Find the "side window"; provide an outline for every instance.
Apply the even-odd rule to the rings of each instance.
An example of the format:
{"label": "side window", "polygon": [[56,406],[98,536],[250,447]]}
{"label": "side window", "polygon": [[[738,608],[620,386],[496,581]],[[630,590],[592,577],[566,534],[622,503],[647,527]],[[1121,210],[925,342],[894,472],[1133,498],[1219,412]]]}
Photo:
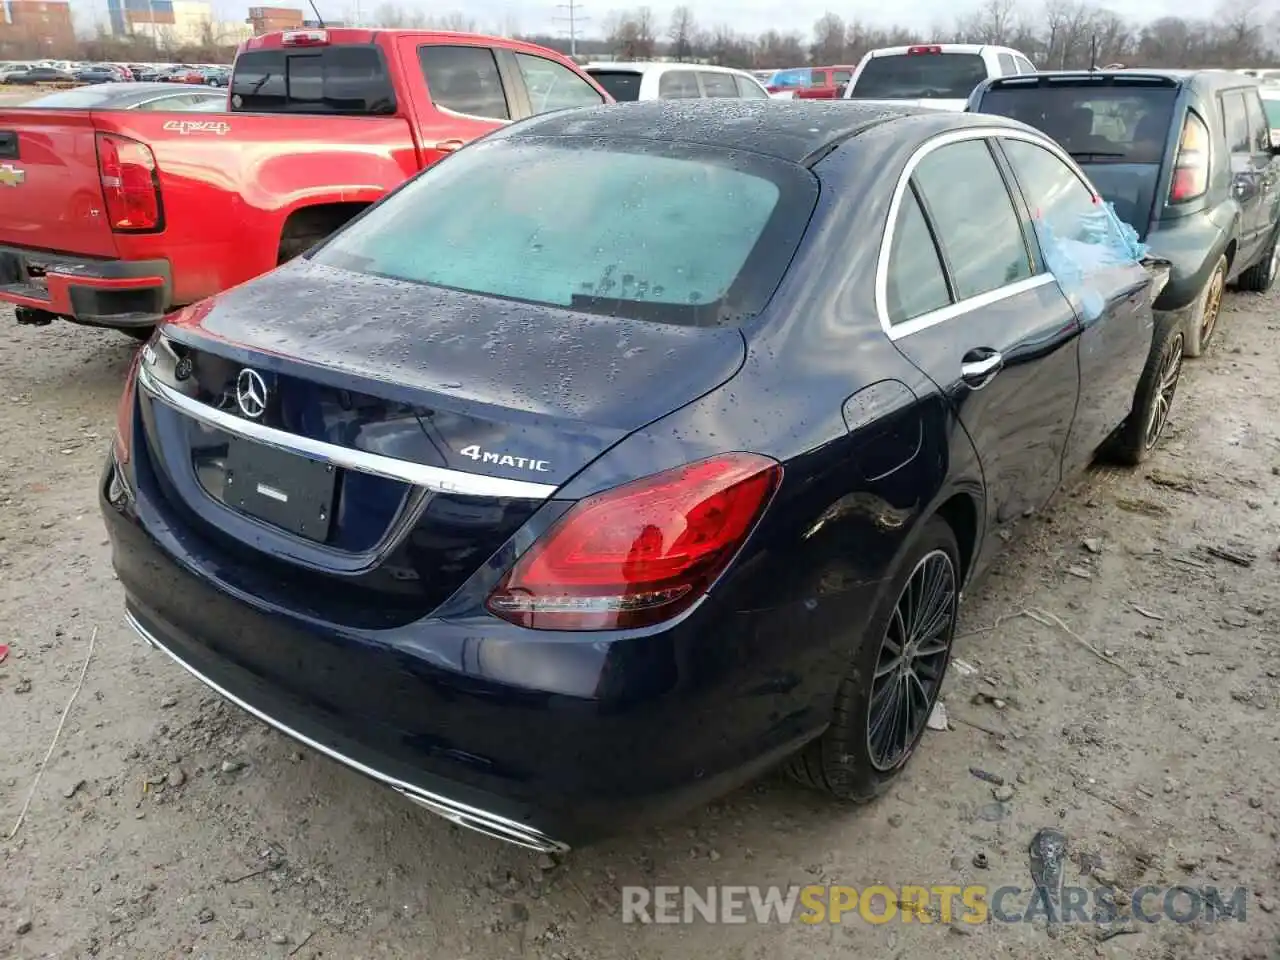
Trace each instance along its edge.
{"label": "side window", "polygon": [[943,146],[927,154],[917,166],[914,177],[935,228],[944,253],[953,270],[957,297],[964,300],[1031,277],[1032,267],[1021,226],[1003,178],[985,140],[969,140]]}
{"label": "side window", "polygon": [[698,75],[701,80],[704,95],[709,98],[737,98],[738,94],[734,78],[731,74],[706,71],[700,71]]}
{"label": "side window", "polygon": [[1013,75],[1018,73],[1018,69],[1012,56],[1006,53],[999,53],[998,59],[1001,75]]}
{"label": "side window", "polygon": [[1220,100],[1223,113],[1223,127],[1228,150],[1232,153],[1251,153],[1248,120],[1242,95],[1237,91],[1221,94]]}
{"label": "side window", "polygon": [[1243,96],[1250,129],[1251,145],[1253,152],[1260,153],[1270,153],[1270,129],[1259,94],[1252,90],[1243,92]]}
{"label": "side window", "polygon": [[562,109],[601,105],[603,97],[583,79],[565,66],[539,56],[517,52],[515,57],[529,96],[532,112],[536,114]]}
{"label": "side window", "polygon": [[659,99],[692,99],[701,97],[695,74],[690,71],[678,70],[665,72],[660,76],[659,87]]}
{"label": "side window", "polygon": [[1024,58],[1019,56],[1014,58],[1019,72],[1024,74],[1035,73],[1036,71],[1035,67],[1029,61]]}
{"label": "side window", "polygon": [[510,112],[493,52],[487,47],[456,45],[425,45],[418,48],[419,60],[432,101],[435,105],[453,112],[475,117],[504,120],[510,119]]}
{"label": "side window", "polygon": [[1036,221],[1048,226],[1055,237],[1089,243],[1088,221],[1100,211],[1092,192],[1066,163],[1051,152],[1039,145],[1020,140],[1002,139],[1001,143],[1013,169],[1022,193]]}
{"label": "side window", "polygon": [[852,78],[852,70],[837,70],[832,72],[833,84],[836,86],[843,86],[848,84]]}
{"label": "side window", "polygon": [[734,79],[737,89],[739,98],[769,98],[768,92],[762,87],[748,78],[734,75]]}
{"label": "side window", "polygon": [[891,324],[902,323],[950,304],[951,300],[941,259],[917,199],[914,187],[909,187],[904,193],[895,226],[887,274],[887,309]]}

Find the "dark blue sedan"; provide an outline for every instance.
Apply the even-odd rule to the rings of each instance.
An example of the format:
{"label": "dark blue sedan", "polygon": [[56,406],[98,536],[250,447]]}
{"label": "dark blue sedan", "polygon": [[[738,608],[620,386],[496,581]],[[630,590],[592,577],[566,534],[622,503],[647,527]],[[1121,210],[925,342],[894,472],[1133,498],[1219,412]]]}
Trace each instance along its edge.
{"label": "dark blue sedan", "polygon": [[784,760],[801,779],[848,801],[874,797],[904,766],[920,740],[947,667],[960,594],[997,550],[1003,530],[1038,508],[1103,449],[1131,463],[1143,459],[1163,430],[1180,368],[1180,333],[1154,325],[1149,303],[1168,273],[1099,239],[1097,194],[1075,165],[1042,133],[1001,118],[831,102],[650,102],[555,113],[511,126],[433,166],[302,258],[173,316],[140,352],[120,406],[118,434],[100,489],[131,625],[200,680],[266,722],[459,824],[536,849],[559,850],[703,803]]}

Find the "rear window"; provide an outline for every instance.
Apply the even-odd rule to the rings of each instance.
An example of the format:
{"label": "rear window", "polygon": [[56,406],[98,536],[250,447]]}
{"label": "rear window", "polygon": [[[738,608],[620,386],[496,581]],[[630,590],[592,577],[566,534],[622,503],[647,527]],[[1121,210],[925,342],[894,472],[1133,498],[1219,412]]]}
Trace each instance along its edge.
{"label": "rear window", "polygon": [[729,154],[695,145],[583,138],[503,138],[479,142],[433,166],[315,251],[313,261],[338,268],[494,297],[620,317],[697,326],[739,323],[762,310],[787,268],[817,200],[817,180],[800,166],[753,154]]}
{"label": "rear window", "polygon": [[627,71],[590,70],[588,74],[618,102],[638,101],[642,77],[641,72]]}
{"label": "rear window", "polygon": [[853,86],[852,95],[859,98],[883,99],[967,99],[977,85],[987,79],[987,67],[979,54],[957,53],[937,53],[933,54],[905,54],[873,57],[868,60]]}
{"label": "rear window", "polygon": [[71,109],[89,109],[112,106],[120,101],[132,99],[127,92],[123,94],[119,89],[103,89],[97,86],[86,86],[52,93],[22,103],[21,107]]}
{"label": "rear window", "polygon": [[231,110],[238,112],[365,115],[386,115],[395,113],[395,97],[387,67],[380,48],[373,45],[343,45],[331,47],[248,51],[237,57],[231,82]]}
{"label": "rear window", "polygon": [[984,94],[980,107],[982,112],[1008,116],[1042,130],[1081,162],[1160,163],[1170,131],[1176,89],[1171,87],[1145,88],[1128,86],[1106,87],[1065,85],[998,87]]}

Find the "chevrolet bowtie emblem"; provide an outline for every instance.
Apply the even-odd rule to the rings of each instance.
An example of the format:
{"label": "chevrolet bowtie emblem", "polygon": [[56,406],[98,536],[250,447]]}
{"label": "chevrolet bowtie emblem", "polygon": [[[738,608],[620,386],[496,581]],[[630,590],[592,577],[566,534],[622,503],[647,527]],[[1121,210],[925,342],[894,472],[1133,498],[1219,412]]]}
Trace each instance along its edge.
{"label": "chevrolet bowtie emblem", "polygon": [[11,187],[15,187],[24,183],[25,179],[25,171],[10,164],[0,165],[0,186]]}

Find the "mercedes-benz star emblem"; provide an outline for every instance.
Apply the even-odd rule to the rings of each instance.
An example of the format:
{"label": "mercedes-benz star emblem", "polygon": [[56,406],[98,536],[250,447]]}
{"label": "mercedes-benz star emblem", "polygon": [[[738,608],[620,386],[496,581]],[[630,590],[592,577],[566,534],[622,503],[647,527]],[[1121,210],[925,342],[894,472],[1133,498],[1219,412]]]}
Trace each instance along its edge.
{"label": "mercedes-benz star emblem", "polygon": [[239,408],[244,415],[251,419],[257,419],[262,416],[266,409],[267,403],[267,388],[262,376],[252,369],[245,368],[240,373],[237,379],[236,397]]}

